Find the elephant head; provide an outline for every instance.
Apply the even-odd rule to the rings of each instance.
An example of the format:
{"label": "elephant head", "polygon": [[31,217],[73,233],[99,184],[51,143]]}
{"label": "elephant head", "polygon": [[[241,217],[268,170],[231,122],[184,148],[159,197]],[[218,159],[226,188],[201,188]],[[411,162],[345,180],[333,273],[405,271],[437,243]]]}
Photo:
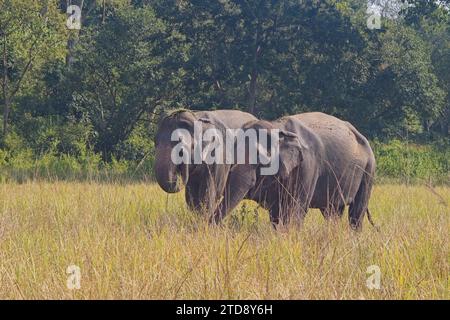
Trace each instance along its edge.
{"label": "elephant head", "polygon": [[[182,183],[186,185],[189,179],[190,173],[203,164],[203,154],[198,155],[198,150],[204,150],[211,141],[203,139],[203,133],[209,129],[215,129],[224,130],[225,126],[218,120],[212,121],[207,118],[197,118],[194,112],[187,111],[179,111],[166,116],[160,123],[155,138],[156,159],[154,168],[157,181],[163,190],[169,193],[175,193],[180,191]],[[200,140],[198,135],[202,136],[201,142],[202,148],[196,148]],[[174,161],[174,154],[178,159],[184,159],[181,161]]]}
{"label": "elephant head", "polygon": [[[299,166],[303,160],[302,150],[307,147],[301,142],[301,138],[295,133],[279,128],[271,122],[262,120],[249,123],[243,127],[243,131],[253,130],[256,134],[257,138],[253,145],[249,145],[249,148],[257,149],[258,159],[252,168],[257,171],[258,175],[276,175],[284,180],[289,176],[293,169]],[[271,170],[267,170],[269,166]]]}
{"label": "elephant head", "polygon": [[[215,222],[219,221],[253,190],[262,183],[265,177],[274,178],[286,180],[296,167],[300,166],[303,159],[303,151],[306,146],[301,142],[301,138],[294,133],[290,132],[278,127],[272,123],[267,121],[252,121],[242,127],[244,135],[248,139],[244,150],[239,145],[239,139],[235,139],[235,153],[239,158],[239,154],[245,154],[245,159],[242,163],[238,158],[236,162],[231,168],[226,189],[228,193],[224,198],[218,209],[214,215]],[[258,158],[252,157],[252,151],[254,153],[257,149]],[[256,139],[251,140],[252,132],[254,137],[256,133]]]}
{"label": "elephant head", "polygon": [[172,134],[178,129],[185,129],[193,136],[195,117],[190,111],[181,111],[179,112],[175,112],[163,118],[159,125],[155,138],[156,159],[154,168],[157,181],[163,190],[169,193],[175,193],[180,191],[182,180],[185,184],[189,178],[189,171],[188,164],[186,163],[177,164],[172,161],[172,152],[177,143],[176,141],[172,141]]}

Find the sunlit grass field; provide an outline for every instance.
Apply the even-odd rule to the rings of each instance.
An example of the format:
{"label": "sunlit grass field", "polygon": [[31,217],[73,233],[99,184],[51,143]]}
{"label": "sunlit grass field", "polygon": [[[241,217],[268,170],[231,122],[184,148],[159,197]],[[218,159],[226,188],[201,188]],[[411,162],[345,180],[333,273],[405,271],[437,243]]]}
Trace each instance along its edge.
{"label": "sunlit grass field", "polygon": [[[432,191],[425,186],[377,185],[370,203],[373,218],[380,227],[379,233],[365,220],[362,234],[356,234],[350,230],[346,218],[334,223],[325,223],[319,211],[311,210],[302,227],[291,226],[289,230],[276,231],[270,226],[267,213],[251,202],[246,202],[219,227],[208,226],[205,220],[186,210],[182,194],[166,195],[158,186],[150,184],[32,182],[23,184],[8,183],[0,184],[0,299],[306,299],[450,299],[450,255],[449,246],[450,224],[450,187],[437,187]],[[381,273],[380,289],[370,289],[366,286],[367,268],[372,265],[379,266]],[[80,289],[69,290],[67,267],[74,264],[80,268]]]}

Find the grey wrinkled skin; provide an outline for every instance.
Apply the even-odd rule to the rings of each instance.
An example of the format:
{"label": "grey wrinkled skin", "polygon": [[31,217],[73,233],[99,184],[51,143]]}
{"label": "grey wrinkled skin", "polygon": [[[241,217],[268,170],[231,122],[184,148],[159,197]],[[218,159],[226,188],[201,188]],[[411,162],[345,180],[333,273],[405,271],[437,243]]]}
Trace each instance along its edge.
{"label": "grey wrinkled skin", "polygon": [[[164,118],[159,124],[158,130],[155,137],[155,144],[156,154],[154,170],[157,181],[161,188],[168,193],[175,193],[180,191],[182,186],[181,179],[185,186],[185,196],[188,207],[192,210],[211,216],[218,205],[223,194],[229,171],[232,166],[224,164],[187,164],[175,165],[171,159],[171,153],[172,149],[178,142],[171,142],[171,135],[174,130],[182,128],[190,131],[193,138],[194,121],[202,121],[202,127],[204,131],[210,128],[215,128],[224,132],[227,128],[232,129],[237,129],[249,121],[256,120],[251,114],[234,110],[218,110],[216,111],[201,111],[197,112],[185,111],[177,112]],[[192,141],[191,154],[193,155],[194,141]]]}
{"label": "grey wrinkled skin", "polygon": [[345,206],[349,204],[349,223],[354,230],[361,230],[362,221],[367,209],[375,171],[375,158],[368,142],[351,124],[326,114],[314,112],[284,117],[274,122],[260,121],[252,121],[244,125],[244,130],[251,128],[255,129],[264,128],[269,130],[275,128],[280,130],[280,171],[274,176],[260,176],[260,165],[240,164],[232,166],[225,189],[226,195],[214,214],[213,221],[217,223],[243,199],[253,199],[269,211],[271,222],[275,225],[288,223],[292,216],[302,221],[309,208],[319,208],[326,219],[342,216]]}

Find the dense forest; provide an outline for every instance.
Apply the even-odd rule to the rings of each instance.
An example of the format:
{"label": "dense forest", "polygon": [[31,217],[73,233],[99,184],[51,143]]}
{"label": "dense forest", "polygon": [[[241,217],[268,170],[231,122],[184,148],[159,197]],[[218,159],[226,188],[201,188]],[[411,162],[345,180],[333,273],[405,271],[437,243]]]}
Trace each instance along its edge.
{"label": "dense forest", "polygon": [[85,0],[0,0],[0,103],[1,107],[0,168],[21,171],[74,171],[88,172],[102,166],[129,173],[145,172],[150,176],[153,146],[152,137],[158,117],[167,109],[184,108],[195,110],[241,109],[266,119],[308,111],[322,111],[350,121],[374,143],[381,171],[392,176],[402,176],[406,167],[409,174],[425,178],[431,175],[445,180],[449,178],[450,96],[450,1],[414,0],[341,0]]}

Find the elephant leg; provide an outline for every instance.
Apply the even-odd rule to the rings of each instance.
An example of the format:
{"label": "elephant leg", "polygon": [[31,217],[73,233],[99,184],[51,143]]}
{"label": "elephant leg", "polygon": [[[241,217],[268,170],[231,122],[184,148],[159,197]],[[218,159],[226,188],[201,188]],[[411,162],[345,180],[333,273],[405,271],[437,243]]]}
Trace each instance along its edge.
{"label": "elephant leg", "polygon": [[188,184],[186,185],[185,194],[185,198],[188,208],[193,211],[199,212],[201,209],[201,205],[199,195],[199,191],[200,187],[199,182],[197,177],[191,177],[189,180]]}
{"label": "elephant leg", "polygon": [[308,197],[303,197],[299,195],[295,195],[294,191],[284,191],[281,189],[277,189],[278,197],[277,195],[277,200],[272,203],[269,207],[270,220],[273,226],[277,229],[279,229],[278,226],[284,225],[288,225],[293,218],[297,225],[301,225],[306,215],[309,204]]}
{"label": "elephant leg", "polygon": [[270,220],[273,226],[277,229],[281,226],[284,226],[289,224],[292,216],[297,212],[297,207],[291,203],[282,200],[282,196],[281,199],[272,204],[269,208]]}
{"label": "elephant leg", "polygon": [[203,214],[210,218],[219,204],[222,196],[228,170],[228,167],[224,165],[216,165],[212,166],[204,166],[198,169],[195,174],[191,174],[187,183],[185,197],[188,207],[192,210]]}
{"label": "elephant leg", "polygon": [[282,220],[283,224],[287,225],[290,224],[296,227],[296,228],[300,228],[303,224],[304,219],[306,215],[307,210],[304,206],[298,203],[292,203],[290,207],[289,208],[284,210],[281,216],[282,216]]}
{"label": "elephant leg", "polygon": [[278,203],[274,205],[269,209],[269,211],[270,221],[273,227],[276,229],[280,222],[280,214],[279,205]]}
{"label": "elephant leg", "polygon": [[326,208],[320,208],[320,210],[325,220],[329,220],[330,219],[329,210]]}
{"label": "elephant leg", "polygon": [[217,200],[215,186],[212,177],[209,176],[204,178],[201,184],[201,188],[199,190],[199,200],[202,213],[208,218],[212,216],[214,211],[217,204]]}
{"label": "elephant leg", "polygon": [[342,203],[339,207],[337,213],[336,211],[336,215],[338,218],[342,218],[345,208],[345,205],[343,204]]}
{"label": "elephant leg", "polygon": [[365,214],[368,208],[368,203],[373,184],[372,173],[373,171],[369,164],[364,173],[358,190],[354,200],[349,207],[349,222],[352,229],[356,231],[361,231],[362,227],[362,222]]}
{"label": "elephant leg", "polygon": [[231,169],[228,178],[224,191],[224,195],[223,198],[210,220],[211,223],[218,223],[243,200],[251,188],[255,185],[256,181],[256,175],[255,171],[251,166],[247,165],[237,165]]}
{"label": "elephant leg", "polygon": [[326,220],[329,220],[342,218],[345,207],[345,205],[344,204],[340,204],[336,205],[332,204],[325,208],[322,208],[320,209],[322,214]]}
{"label": "elephant leg", "polygon": [[296,210],[294,217],[295,218],[294,220],[297,226],[301,227],[303,224],[303,223],[308,211],[308,207],[303,205],[299,207]]}
{"label": "elephant leg", "polygon": [[[310,206],[313,191],[310,189],[314,188],[310,188],[309,192],[305,192],[302,190],[296,199],[296,206],[297,220],[302,224],[303,221],[306,216],[307,213]],[[314,184],[313,187],[315,186]]]}
{"label": "elephant leg", "polygon": [[313,197],[317,182],[318,178],[318,173],[313,171],[309,171],[303,170],[300,167],[294,175],[295,178],[292,180],[290,185],[289,200],[291,203],[291,207],[294,208],[293,216],[297,225],[301,226],[305,218],[311,203]]}
{"label": "elephant leg", "polygon": [[[283,207],[278,203],[274,204],[269,210],[270,220],[271,223],[274,228],[275,229],[282,232],[287,231],[287,226],[289,225],[293,211],[294,210],[283,210]],[[297,225],[301,225],[301,220],[296,220]]]}
{"label": "elephant leg", "polygon": [[194,211],[201,214],[207,214],[211,215],[212,209],[216,202],[214,189],[211,185],[213,182],[210,177],[206,177],[199,175],[191,176],[186,186],[185,195],[185,199],[188,206],[190,210]]}

